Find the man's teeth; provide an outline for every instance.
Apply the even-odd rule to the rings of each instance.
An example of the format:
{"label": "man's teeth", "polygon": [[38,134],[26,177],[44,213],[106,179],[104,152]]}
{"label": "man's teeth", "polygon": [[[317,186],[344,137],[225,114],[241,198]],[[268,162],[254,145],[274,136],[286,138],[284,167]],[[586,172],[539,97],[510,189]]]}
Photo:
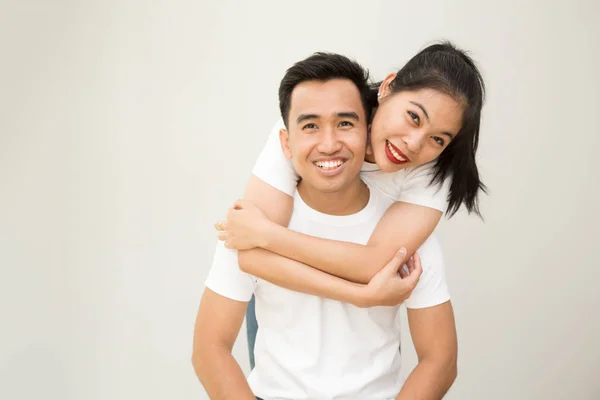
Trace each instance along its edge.
{"label": "man's teeth", "polygon": [[317,161],[313,163],[320,168],[325,169],[334,169],[342,165],[345,161],[339,160],[335,161]]}
{"label": "man's teeth", "polygon": [[394,149],[389,141],[387,143],[388,148],[393,155],[398,161],[403,161],[401,162],[407,161],[404,157],[400,156]]}

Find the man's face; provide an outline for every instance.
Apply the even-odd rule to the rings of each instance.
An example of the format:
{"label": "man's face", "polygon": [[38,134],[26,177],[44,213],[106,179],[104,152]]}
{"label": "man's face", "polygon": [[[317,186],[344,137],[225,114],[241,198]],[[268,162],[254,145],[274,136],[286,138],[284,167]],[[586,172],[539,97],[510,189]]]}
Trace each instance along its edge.
{"label": "man's face", "polygon": [[288,120],[288,130],[280,131],[280,138],[285,155],[292,160],[295,170],[301,177],[303,182],[324,193],[333,193],[345,188],[356,181],[365,157],[367,126],[365,113],[357,87],[348,79],[334,79],[325,82],[319,81],[308,81],[295,86],[291,96],[291,105]]}

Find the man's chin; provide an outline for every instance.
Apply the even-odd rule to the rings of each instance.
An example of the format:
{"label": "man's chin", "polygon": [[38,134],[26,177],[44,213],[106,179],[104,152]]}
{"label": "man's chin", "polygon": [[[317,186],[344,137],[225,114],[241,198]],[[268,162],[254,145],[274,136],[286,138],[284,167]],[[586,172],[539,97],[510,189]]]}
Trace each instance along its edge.
{"label": "man's chin", "polygon": [[335,193],[340,191],[343,186],[343,180],[337,179],[324,179],[320,178],[322,179],[308,180],[304,179],[306,185],[307,182],[312,188],[316,192],[327,194]]}

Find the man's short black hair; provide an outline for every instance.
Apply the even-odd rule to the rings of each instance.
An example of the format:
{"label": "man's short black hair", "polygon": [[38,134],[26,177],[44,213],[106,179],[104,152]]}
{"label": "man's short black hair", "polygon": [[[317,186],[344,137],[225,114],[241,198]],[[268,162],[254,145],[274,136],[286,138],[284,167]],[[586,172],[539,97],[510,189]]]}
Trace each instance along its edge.
{"label": "man's short black hair", "polygon": [[345,56],[333,53],[318,52],[305,59],[296,63],[288,69],[280,84],[279,91],[279,102],[281,114],[285,125],[288,126],[288,119],[291,106],[291,96],[294,89],[298,84],[309,81],[318,81],[325,82],[334,79],[347,79],[353,82],[359,91],[367,120],[365,121],[370,121],[371,110],[369,99],[370,92],[369,83],[369,72],[355,61]]}

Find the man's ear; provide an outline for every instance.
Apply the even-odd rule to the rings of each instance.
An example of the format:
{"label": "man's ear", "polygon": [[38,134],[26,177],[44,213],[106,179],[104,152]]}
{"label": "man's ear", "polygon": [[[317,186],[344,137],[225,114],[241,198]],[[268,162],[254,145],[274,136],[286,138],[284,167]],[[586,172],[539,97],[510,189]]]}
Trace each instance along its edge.
{"label": "man's ear", "polygon": [[369,124],[367,128],[367,134],[366,153],[368,155],[372,155],[373,153],[372,147],[371,144],[371,125]]}
{"label": "man's ear", "polygon": [[290,149],[289,136],[289,132],[285,129],[280,129],[279,135],[280,139],[281,147],[284,154],[288,159],[292,159],[292,154]]}
{"label": "man's ear", "polygon": [[379,87],[378,94],[378,100],[379,102],[383,99],[390,94],[390,85],[392,81],[396,78],[397,74],[395,73],[391,73],[386,76],[386,77],[382,82]]}

